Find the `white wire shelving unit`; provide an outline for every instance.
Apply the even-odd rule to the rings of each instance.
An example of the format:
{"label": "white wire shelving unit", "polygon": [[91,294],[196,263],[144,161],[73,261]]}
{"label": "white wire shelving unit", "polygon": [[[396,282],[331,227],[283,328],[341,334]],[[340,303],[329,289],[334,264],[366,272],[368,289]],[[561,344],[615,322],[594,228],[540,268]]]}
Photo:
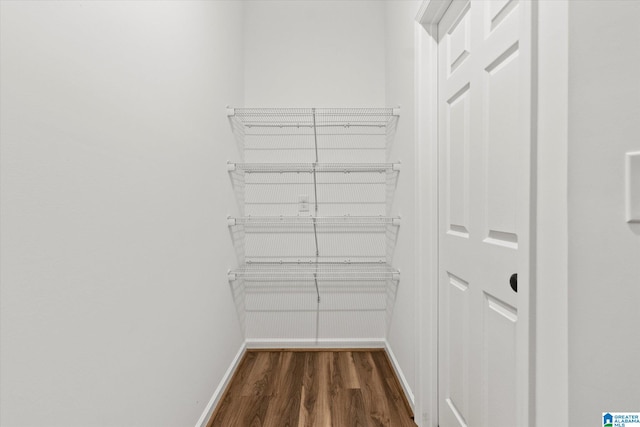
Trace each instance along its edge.
{"label": "white wire shelving unit", "polygon": [[401,218],[389,215],[401,164],[387,161],[396,131],[400,110],[396,108],[227,108],[227,115],[242,158],[242,162],[228,162],[227,167],[240,209],[240,216],[227,218],[239,263],[238,267],[229,271],[228,279],[238,289],[261,289],[283,285],[315,288],[319,305],[321,285],[379,287],[389,290],[398,284],[401,274],[391,264]]}

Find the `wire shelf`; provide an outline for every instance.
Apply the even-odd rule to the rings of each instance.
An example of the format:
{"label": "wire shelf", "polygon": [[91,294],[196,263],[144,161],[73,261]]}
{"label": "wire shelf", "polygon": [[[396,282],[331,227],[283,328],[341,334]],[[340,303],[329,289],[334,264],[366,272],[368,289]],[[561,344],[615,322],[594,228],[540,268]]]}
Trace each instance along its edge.
{"label": "wire shelf", "polygon": [[250,225],[263,226],[310,226],[317,225],[354,227],[361,226],[399,226],[401,220],[399,217],[377,216],[336,216],[332,217],[296,216],[248,216],[246,217],[228,217],[228,224],[231,226]]}
{"label": "wire shelf", "polygon": [[321,173],[325,172],[327,173],[376,172],[380,173],[387,172],[396,172],[400,170],[400,163],[236,163],[228,162],[228,171],[235,171],[247,173],[312,173],[316,172]]}
{"label": "wire shelf", "polygon": [[372,161],[383,161],[388,157],[395,135],[400,109],[393,108],[228,108],[228,114],[232,130],[242,156],[245,161],[261,161],[266,157],[268,161],[282,159],[289,161],[345,161],[356,161],[363,158]]}
{"label": "wire shelf", "polygon": [[399,175],[400,163],[229,163],[228,164],[229,175],[238,203],[241,216],[293,216],[306,211],[300,207],[305,201],[308,205],[308,213],[317,216],[339,216],[343,215],[362,216],[370,216],[389,215]]}
{"label": "wire shelf", "polygon": [[387,126],[399,116],[399,108],[228,108],[228,116],[246,128],[259,127],[271,128],[276,127],[282,128],[289,127],[297,128],[330,127],[348,128],[353,127],[373,127],[382,128]]}
{"label": "wire shelf", "polygon": [[397,282],[400,278],[400,272],[386,263],[324,263],[320,262],[296,263],[246,263],[236,269],[229,271],[228,278],[231,282],[240,279],[247,281],[268,282],[311,282],[316,281],[349,282],[355,281],[364,282]]}
{"label": "wire shelf", "polygon": [[304,263],[317,261],[338,263],[347,262],[391,262],[398,237],[400,217],[372,216],[336,216],[332,217],[312,216],[249,216],[236,218],[228,216],[228,223],[237,257],[240,262],[291,262]]}

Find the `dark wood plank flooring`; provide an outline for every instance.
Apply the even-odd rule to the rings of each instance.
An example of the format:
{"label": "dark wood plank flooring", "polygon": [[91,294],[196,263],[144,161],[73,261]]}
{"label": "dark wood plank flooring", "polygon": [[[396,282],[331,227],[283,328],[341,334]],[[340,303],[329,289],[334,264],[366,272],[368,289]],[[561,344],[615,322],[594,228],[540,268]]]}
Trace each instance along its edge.
{"label": "dark wood plank flooring", "polygon": [[417,427],[412,418],[412,413],[388,358],[384,350],[370,350],[328,351],[274,351],[250,350],[246,352],[207,426],[215,427]]}

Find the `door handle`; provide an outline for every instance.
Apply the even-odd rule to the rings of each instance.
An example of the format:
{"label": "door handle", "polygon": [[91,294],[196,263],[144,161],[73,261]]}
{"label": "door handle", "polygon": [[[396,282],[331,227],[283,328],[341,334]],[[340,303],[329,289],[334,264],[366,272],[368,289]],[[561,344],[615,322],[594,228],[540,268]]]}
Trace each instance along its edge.
{"label": "door handle", "polygon": [[513,273],[515,274],[512,274],[509,281],[511,289],[515,292],[517,293],[518,289],[517,273]]}

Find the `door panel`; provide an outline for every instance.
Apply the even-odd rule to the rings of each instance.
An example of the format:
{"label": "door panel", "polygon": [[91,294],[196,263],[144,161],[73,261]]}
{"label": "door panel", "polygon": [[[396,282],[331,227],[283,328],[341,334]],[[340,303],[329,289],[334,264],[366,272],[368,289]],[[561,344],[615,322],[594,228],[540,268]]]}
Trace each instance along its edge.
{"label": "door panel", "polygon": [[484,320],[483,341],[483,379],[484,389],[481,395],[486,399],[483,405],[484,411],[484,425],[518,427],[516,420],[516,401],[515,397],[516,379],[515,372],[516,366],[515,351],[517,312],[515,308],[485,293],[483,316]]}
{"label": "door panel", "polygon": [[447,53],[448,75],[451,75],[457,68],[463,64],[466,59],[470,54],[470,24],[469,7],[462,11],[457,19],[447,32]]}
{"label": "door panel", "polygon": [[448,373],[449,395],[450,403],[455,406],[457,411],[463,419],[468,415],[468,399],[469,377],[468,367],[469,351],[469,341],[465,338],[468,334],[469,320],[468,310],[469,306],[468,291],[469,285],[466,281],[448,273],[449,278],[448,295],[449,304],[448,311],[449,336],[448,351],[450,358]]}
{"label": "door panel", "polygon": [[491,32],[498,27],[510,14],[514,10],[518,4],[518,0],[492,0],[488,2],[489,4],[487,10],[487,27]]}
{"label": "door panel", "polygon": [[470,113],[470,96],[469,85],[465,85],[460,91],[447,101],[447,135],[448,189],[448,233],[454,235],[467,238],[469,225],[468,192],[469,139],[470,135],[469,123]]}
{"label": "door panel", "polygon": [[515,143],[519,135],[519,113],[518,108],[520,101],[518,94],[519,82],[518,52],[516,43],[485,68],[484,101],[484,140],[486,152],[485,157],[487,159],[486,170],[487,229],[485,241],[490,244],[497,244],[516,249],[517,244],[515,203],[517,199],[518,183],[518,164],[513,160],[518,158],[519,146]]}
{"label": "door panel", "polygon": [[439,115],[439,261],[439,426],[504,427],[526,426],[528,421],[528,385],[519,372],[529,370],[527,359],[522,357],[528,350],[528,294],[519,284],[518,294],[510,288],[509,279],[513,273],[528,272],[528,224],[529,170],[531,140],[527,132],[529,128],[530,75],[525,68],[529,66],[530,40],[526,33],[531,27],[521,24],[530,18],[530,8],[517,0],[491,1],[453,1],[439,24],[438,93]]}

